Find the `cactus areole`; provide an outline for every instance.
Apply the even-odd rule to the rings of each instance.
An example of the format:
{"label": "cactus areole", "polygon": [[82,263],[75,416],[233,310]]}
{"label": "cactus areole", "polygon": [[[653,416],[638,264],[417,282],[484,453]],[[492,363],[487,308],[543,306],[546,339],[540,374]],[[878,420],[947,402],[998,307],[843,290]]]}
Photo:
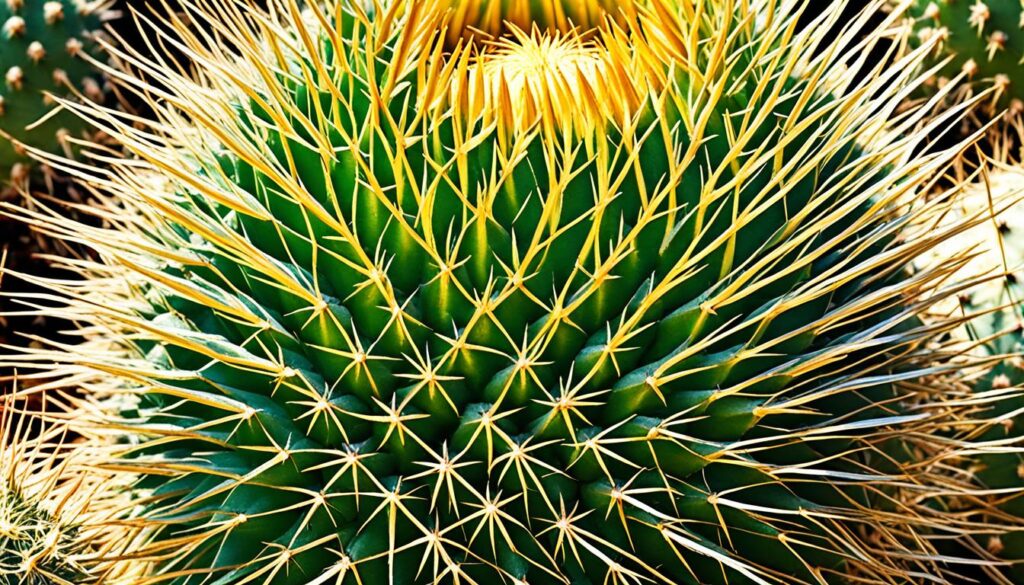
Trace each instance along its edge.
{"label": "cactus areole", "polygon": [[[188,78],[124,49],[121,55],[158,82],[147,90],[162,121],[142,129],[110,110],[86,112],[138,158],[94,175],[110,196],[110,228],[91,227],[38,212],[36,225],[92,245],[104,261],[75,263],[89,283],[51,282],[67,303],[51,311],[88,325],[80,348],[30,350],[23,359],[135,405],[94,423],[126,434],[126,453],[110,466],[139,473],[149,496],[135,512],[150,532],[154,579],[181,584],[399,584],[820,583],[854,570],[864,582],[888,582],[906,558],[878,550],[866,534],[911,535],[915,515],[884,505],[884,485],[902,480],[876,446],[909,433],[920,415],[903,413],[901,379],[919,369],[915,349],[932,334],[914,319],[937,273],[909,273],[907,262],[941,236],[900,237],[918,221],[899,207],[942,162],[940,154],[913,157],[912,115],[891,128],[884,119],[914,83],[912,61],[891,69],[872,63],[853,77],[843,68],[864,56],[846,42],[798,30],[791,4],[770,2],[420,2],[323,2],[307,13],[294,1],[274,0],[266,13],[231,3],[190,10],[197,24],[162,32],[193,48],[197,71]],[[828,27],[840,13],[829,9],[817,24]]]}
{"label": "cactus areole", "polygon": [[96,101],[102,97],[102,77],[82,56],[96,49],[96,35],[107,12],[108,0],[1,0],[0,6],[0,74],[4,78],[0,83],[0,180],[6,181],[11,174],[16,178],[27,170],[28,157],[25,146],[55,153],[69,152],[68,137],[83,138],[83,134],[89,127],[80,117],[59,108],[52,96],[65,97],[80,95]]}
{"label": "cactus areole", "polygon": [[931,44],[932,58],[927,67],[939,67],[927,84],[933,92],[953,82],[959,83],[948,91],[954,101],[965,101],[987,92],[974,109],[964,130],[973,131],[998,118],[1004,122],[993,125],[987,133],[990,155],[999,160],[1020,161],[1024,114],[1024,0],[915,0],[910,9],[917,42]]}

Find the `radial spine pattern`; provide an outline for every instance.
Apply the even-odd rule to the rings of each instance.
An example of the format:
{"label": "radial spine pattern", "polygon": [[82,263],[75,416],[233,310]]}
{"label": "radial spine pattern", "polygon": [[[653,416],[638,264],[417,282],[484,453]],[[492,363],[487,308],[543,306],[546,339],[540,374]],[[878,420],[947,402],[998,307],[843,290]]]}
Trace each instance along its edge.
{"label": "radial spine pattern", "polygon": [[[383,5],[332,0],[305,14],[294,1],[271,1],[269,12],[213,0],[195,2],[195,26],[155,32],[190,53],[198,69],[192,79],[125,49],[141,76],[119,74],[117,83],[150,98],[162,120],[144,128],[114,111],[80,108],[137,157],[106,171],[63,163],[105,195],[108,229],[76,224],[40,209],[20,212],[44,231],[93,246],[104,262],[67,261],[86,281],[51,281],[38,309],[84,324],[85,346],[31,349],[14,362],[118,398],[119,417],[94,422],[127,435],[125,453],[109,466],[140,474],[149,496],[135,514],[148,528],[153,580],[184,584],[398,584],[823,583],[855,572],[863,582],[886,583],[906,577],[906,558],[916,559],[915,575],[936,571],[916,515],[889,498],[887,486],[907,479],[885,445],[913,438],[923,415],[903,409],[912,391],[900,383],[935,365],[923,347],[943,326],[926,326],[915,317],[961,259],[954,257],[933,270],[911,272],[910,261],[949,233],[931,226],[944,209],[943,198],[917,201],[950,153],[919,155],[912,134],[923,113],[893,116],[929,46],[889,68],[867,61],[876,36],[860,43],[851,29],[828,40],[798,28],[793,2],[650,0],[610,12],[598,1],[576,9],[597,17],[544,20],[533,1],[508,24],[490,29],[487,3],[397,0]],[[839,10],[828,10],[817,26],[834,24]]]}

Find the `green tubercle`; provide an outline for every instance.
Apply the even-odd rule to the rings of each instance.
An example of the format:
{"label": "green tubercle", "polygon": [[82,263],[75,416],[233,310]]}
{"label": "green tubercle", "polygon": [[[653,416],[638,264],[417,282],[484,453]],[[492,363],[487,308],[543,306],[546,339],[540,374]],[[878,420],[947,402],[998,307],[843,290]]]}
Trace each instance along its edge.
{"label": "green tubercle", "polygon": [[102,76],[83,57],[84,53],[95,53],[97,45],[95,40],[107,12],[108,0],[86,2],[82,0],[0,0],[0,89],[0,177],[19,178],[28,167],[20,166],[30,161],[20,144],[58,154],[68,152],[65,136],[87,137],[89,125],[77,116],[65,110],[54,113],[55,104],[46,93],[62,97],[72,96],[77,92],[93,100],[102,100]]}

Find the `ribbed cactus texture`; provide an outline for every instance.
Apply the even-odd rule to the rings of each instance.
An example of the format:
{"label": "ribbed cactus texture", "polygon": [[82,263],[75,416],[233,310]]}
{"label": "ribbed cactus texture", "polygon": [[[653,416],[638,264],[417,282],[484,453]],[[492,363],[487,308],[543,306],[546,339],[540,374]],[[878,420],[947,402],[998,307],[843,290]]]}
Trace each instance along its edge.
{"label": "ribbed cactus texture", "polygon": [[0,4],[0,73],[3,77],[0,87],[0,177],[7,178],[15,164],[29,162],[22,145],[57,153],[66,153],[65,136],[81,137],[89,127],[77,116],[65,110],[53,113],[57,105],[47,94],[63,97],[79,94],[98,101],[102,96],[102,77],[82,57],[83,52],[95,51],[95,34],[99,32],[107,0],[3,0]]}
{"label": "ribbed cactus texture", "polygon": [[125,50],[124,57],[158,81],[151,87],[126,74],[119,82],[150,97],[161,120],[141,129],[114,110],[88,109],[89,116],[137,157],[106,170],[66,166],[108,194],[107,228],[89,227],[41,210],[23,212],[38,228],[93,246],[104,262],[68,261],[86,280],[47,283],[66,304],[40,310],[84,323],[85,345],[28,350],[21,363],[135,405],[94,423],[126,435],[126,453],[109,466],[144,475],[138,522],[148,526],[153,576],[177,584],[414,584],[837,583],[846,572],[874,584],[937,573],[918,511],[889,500],[887,487],[906,479],[883,445],[929,438],[920,413],[903,410],[921,388],[901,383],[934,364],[924,344],[943,328],[916,319],[956,257],[931,271],[909,271],[910,261],[949,234],[931,227],[945,203],[918,198],[949,153],[918,155],[914,113],[889,123],[927,47],[891,67],[865,60],[875,36],[856,49],[854,33],[822,38],[838,10],[799,33],[792,4],[658,0],[622,5],[607,17],[595,2],[575,29],[542,20],[535,1],[509,25],[488,29],[486,18],[471,17],[475,35],[457,18],[470,3],[400,0],[365,10],[357,3],[329,0],[305,15],[295,1],[277,0],[266,14],[231,2],[194,10],[197,26],[162,32],[191,48],[198,72],[190,79]]}

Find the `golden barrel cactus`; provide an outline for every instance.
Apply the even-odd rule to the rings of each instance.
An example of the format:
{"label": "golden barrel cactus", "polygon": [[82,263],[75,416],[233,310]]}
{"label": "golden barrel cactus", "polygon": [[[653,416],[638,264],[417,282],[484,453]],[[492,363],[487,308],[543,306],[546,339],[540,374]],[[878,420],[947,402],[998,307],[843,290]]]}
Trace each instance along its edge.
{"label": "golden barrel cactus", "polygon": [[304,9],[295,0],[274,0],[265,12],[245,2],[198,2],[190,18],[156,26],[152,34],[189,52],[197,67],[188,75],[126,48],[115,53],[137,71],[116,76],[121,87],[149,99],[159,119],[148,124],[111,110],[73,105],[134,155],[107,168],[50,160],[90,184],[104,200],[105,228],[78,224],[42,207],[18,213],[45,232],[89,245],[102,260],[66,262],[84,281],[48,281],[37,310],[78,322],[86,343],[29,350],[9,360],[38,377],[87,385],[98,402],[117,399],[116,417],[80,417],[124,436],[124,452],[109,465],[141,476],[136,521],[147,527],[152,579],[180,584],[374,584],[823,583],[856,573],[863,582],[884,583],[910,575],[941,574],[925,529],[930,522],[888,495],[910,480],[889,445],[929,439],[926,415],[906,409],[923,389],[903,383],[941,365],[927,343],[948,325],[921,323],[919,313],[954,290],[934,288],[963,261],[956,253],[931,270],[911,271],[911,261],[959,228],[931,229],[947,207],[942,197],[918,201],[953,153],[918,154],[920,112],[894,115],[929,47],[923,47],[890,68],[867,57],[885,32],[856,40],[857,21],[826,39],[816,32],[837,23],[837,8],[800,30],[795,2],[655,0],[636,2],[329,1]]}

